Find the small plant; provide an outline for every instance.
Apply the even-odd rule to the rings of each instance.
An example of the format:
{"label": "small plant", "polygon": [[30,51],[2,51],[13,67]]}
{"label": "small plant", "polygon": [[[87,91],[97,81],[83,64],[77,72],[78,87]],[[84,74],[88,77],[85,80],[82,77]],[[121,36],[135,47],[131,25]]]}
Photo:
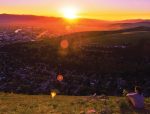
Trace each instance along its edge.
{"label": "small plant", "polygon": [[124,100],[120,100],[119,104],[119,108],[123,110],[127,110],[131,108],[130,107],[128,103]]}
{"label": "small plant", "polygon": [[112,114],[114,112],[110,109],[112,108],[106,107],[100,111],[100,114]]}
{"label": "small plant", "polygon": [[53,109],[56,109],[58,106],[59,105],[55,103],[53,104],[52,105]]}

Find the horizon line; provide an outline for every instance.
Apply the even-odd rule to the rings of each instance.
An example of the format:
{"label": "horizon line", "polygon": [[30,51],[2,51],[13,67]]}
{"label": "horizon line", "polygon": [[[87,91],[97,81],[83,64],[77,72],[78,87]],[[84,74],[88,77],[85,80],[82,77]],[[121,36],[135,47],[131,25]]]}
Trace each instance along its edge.
{"label": "horizon line", "polygon": [[[96,18],[92,17],[94,18],[86,17],[80,17],[80,16],[76,19],[87,19],[91,20],[104,21],[113,21],[111,22],[116,21],[123,21],[136,20],[141,20],[141,21],[143,20],[147,21],[145,20],[150,20],[150,18],[130,18],[126,19],[128,18],[122,19],[115,19],[117,20],[111,19],[104,19]],[[10,13],[0,13],[0,15],[12,15],[25,16],[32,16],[41,17],[54,18],[60,18],[64,19],[64,17],[58,16],[54,16],[44,15],[30,14],[24,14]]]}

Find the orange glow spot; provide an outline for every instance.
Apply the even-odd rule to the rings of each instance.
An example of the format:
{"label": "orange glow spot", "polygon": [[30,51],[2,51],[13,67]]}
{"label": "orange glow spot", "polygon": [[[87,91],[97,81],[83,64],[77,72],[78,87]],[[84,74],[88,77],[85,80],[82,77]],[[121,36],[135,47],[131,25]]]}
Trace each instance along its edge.
{"label": "orange glow spot", "polygon": [[62,40],[60,44],[61,48],[65,49],[68,48],[69,44],[67,40]]}
{"label": "orange glow spot", "polygon": [[59,81],[62,81],[63,80],[63,76],[59,74],[57,77],[58,82]]}
{"label": "orange glow spot", "polygon": [[57,94],[57,93],[53,91],[52,93],[51,91],[51,97],[54,98]]}

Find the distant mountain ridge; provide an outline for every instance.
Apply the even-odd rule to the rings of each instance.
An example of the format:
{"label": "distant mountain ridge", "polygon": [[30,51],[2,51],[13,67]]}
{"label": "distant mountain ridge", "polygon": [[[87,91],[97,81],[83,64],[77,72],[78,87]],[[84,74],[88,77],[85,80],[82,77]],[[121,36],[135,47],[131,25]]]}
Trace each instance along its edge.
{"label": "distant mountain ridge", "polygon": [[82,32],[74,33],[67,35],[64,36],[69,37],[67,36],[71,37],[78,37],[82,35],[83,36],[87,36],[87,37],[91,36],[104,35],[116,34],[120,33],[118,34],[122,33],[135,32],[150,32],[150,27],[138,26],[140,27],[126,28],[118,30],[104,31],[90,31],[86,32],[88,31]]}
{"label": "distant mountain ridge", "polygon": [[54,31],[59,32],[57,31],[65,32],[65,33],[69,31],[69,33],[75,32],[90,31],[99,31],[110,30],[114,30],[130,28],[141,27],[141,26],[146,27],[150,27],[150,20],[135,19],[131,20],[112,21],[99,20],[93,19],[84,19],[86,18],[77,19],[73,24],[69,22],[62,18],[58,17],[49,17],[43,16],[27,15],[23,15],[5,14],[0,14],[0,25],[18,25],[33,26],[46,27],[53,30]]}
{"label": "distant mountain ridge", "polygon": [[133,22],[129,23],[116,23],[112,25],[115,26],[119,26],[123,28],[131,28],[144,26],[142,27],[146,26],[144,27],[150,27],[150,21],[146,20],[144,20],[142,21],[137,22],[131,23]]}

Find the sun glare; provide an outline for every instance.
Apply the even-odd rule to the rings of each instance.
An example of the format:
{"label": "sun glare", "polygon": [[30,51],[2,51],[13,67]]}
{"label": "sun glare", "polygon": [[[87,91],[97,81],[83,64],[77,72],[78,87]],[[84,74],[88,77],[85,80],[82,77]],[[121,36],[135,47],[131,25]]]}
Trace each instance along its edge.
{"label": "sun glare", "polygon": [[70,19],[74,19],[78,17],[77,14],[77,10],[75,8],[67,7],[69,8],[64,8],[62,11],[64,19],[65,18]]}

